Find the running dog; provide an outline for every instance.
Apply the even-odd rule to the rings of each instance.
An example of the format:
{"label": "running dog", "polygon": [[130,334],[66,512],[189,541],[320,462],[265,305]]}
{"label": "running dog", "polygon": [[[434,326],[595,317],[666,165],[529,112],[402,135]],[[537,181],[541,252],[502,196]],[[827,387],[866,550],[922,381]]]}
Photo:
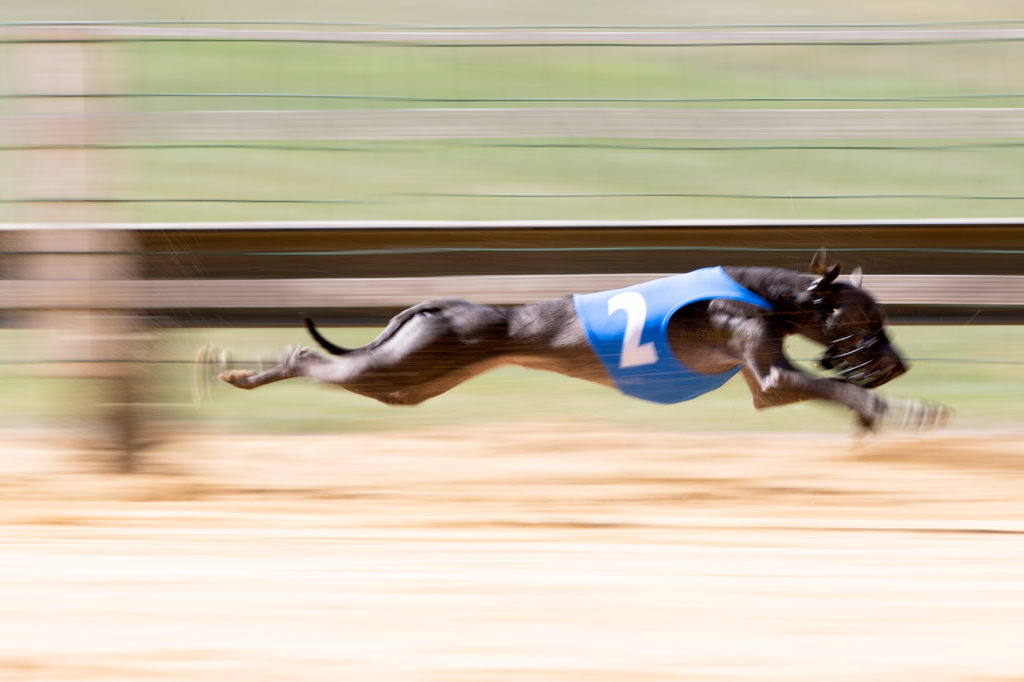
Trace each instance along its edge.
{"label": "running dog", "polygon": [[[680,403],[716,389],[738,372],[745,378],[757,409],[816,399],[834,402],[853,411],[862,427],[873,430],[895,405],[904,423],[929,427],[947,421],[948,408],[909,401],[886,401],[870,391],[907,372],[906,365],[886,335],[883,309],[861,286],[861,271],[855,268],[847,283],[836,280],[842,268],[821,248],[811,260],[811,274],[766,267],[713,267],[651,281],[619,290],[580,295],[518,306],[485,306],[457,299],[430,300],[396,315],[374,341],[360,348],[345,349],[326,340],[307,317],[308,332],[330,357],[303,347],[291,347],[276,366],[266,371],[230,370],[221,372],[218,378],[239,388],[250,389],[297,376],[332,384],[390,405],[414,405],[445,392],[472,377],[498,365],[511,364],[551,371],[617,388],[627,395],[659,403]],[[836,377],[816,377],[793,366],[784,353],[783,340],[796,333],[826,347],[818,366],[836,372]]]}

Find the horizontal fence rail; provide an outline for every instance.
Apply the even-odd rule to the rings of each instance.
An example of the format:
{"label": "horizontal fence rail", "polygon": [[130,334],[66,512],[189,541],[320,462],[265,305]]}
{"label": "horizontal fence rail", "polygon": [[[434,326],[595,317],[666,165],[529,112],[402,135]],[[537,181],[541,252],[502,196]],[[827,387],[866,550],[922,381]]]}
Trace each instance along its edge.
{"label": "horizontal fence rail", "polygon": [[0,146],[85,145],[98,142],[151,143],[256,140],[399,140],[513,138],[778,139],[910,139],[959,138],[988,139],[1024,137],[1024,108],[797,109],[669,109],[542,107],[536,108],[466,108],[263,111],[205,111],[0,115]]}
{"label": "horizontal fence rail", "polygon": [[[458,297],[493,304],[512,304],[624,286],[655,277],[711,265],[771,266],[805,270],[813,252],[823,244],[850,269],[857,264],[866,268],[865,286],[895,313],[893,318],[956,322],[985,311],[982,321],[1022,321],[1024,312],[1024,219],[962,220],[869,221],[664,221],[324,222],[9,224],[0,226],[0,300],[7,311],[75,310],[118,310],[160,316],[190,324],[293,323],[299,311],[315,312],[337,321],[367,321],[429,298]],[[111,258],[127,259],[138,275],[135,279],[71,274],[61,263],[74,264],[84,274]],[[25,235],[52,234],[49,248],[33,247]],[[50,276],[33,275],[31,259],[48,259]],[[132,239],[109,241],[119,233],[132,234]],[[130,248],[103,247],[110,243],[124,243]]]}
{"label": "horizontal fence rail", "polygon": [[[346,278],[305,279],[153,280],[34,281],[16,280],[0,281],[0,296],[11,309],[87,308],[91,309],[178,309],[289,308],[298,305],[316,308],[357,308],[409,306],[431,298],[469,298],[485,304],[516,304],[586,292],[619,288],[675,273],[624,273],[592,275],[532,275]],[[886,304],[984,306],[1024,306],[1024,276],[971,275],[865,275],[863,286]]]}

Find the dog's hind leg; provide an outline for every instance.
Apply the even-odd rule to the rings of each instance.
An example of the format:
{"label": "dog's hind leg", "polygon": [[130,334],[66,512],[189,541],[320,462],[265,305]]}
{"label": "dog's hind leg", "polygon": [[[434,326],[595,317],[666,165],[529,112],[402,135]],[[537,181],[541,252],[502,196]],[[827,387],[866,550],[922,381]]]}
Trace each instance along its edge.
{"label": "dog's hind leg", "polygon": [[361,348],[343,349],[327,342],[329,349],[337,353],[337,357],[326,357],[305,348],[293,348],[277,366],[265,372],[238,370],[221,373],[221,379],[241,388],[253,388],[292,377],[306,377],[321,383],[333,384],[388,404],[416,404],[446,391],[458,384],[500,362],[508,350],[507,316],[505,310],[456,300],[442,300],[419,305],[398,315],[378,338]]}
{"label": "dog's hind leg", "polygon": [[330,362],[329,358],[324,357],[307,348],[299,346],[291,346],[285,352],[277,364],[269,370],[259,372],[255,370],[243,369],[225,370],[218,375],[221,380],[243,389],[251,389],[286,379],[303,376],[307,376],[310,366],[324,362]]}

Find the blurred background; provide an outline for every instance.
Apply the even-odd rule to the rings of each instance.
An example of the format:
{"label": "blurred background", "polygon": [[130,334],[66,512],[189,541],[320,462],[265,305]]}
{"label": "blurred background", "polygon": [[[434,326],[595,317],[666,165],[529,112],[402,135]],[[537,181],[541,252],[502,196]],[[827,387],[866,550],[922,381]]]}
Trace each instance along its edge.
{"label": "blurred background", "polygon": [[901,326],[895,335],[917,367],[890,390],[954,404],[962,426],[998,426],[1018,419],[1023,259],[1024,159],[1024,23],[1013,19],[1014,3],[988,0],[980,3],[930,3],[925,17],[913,3],[872,2],[824,8],[817,3],[634,3],[552,7],[545,3],[386,3],[372,7],[263,3],[94,3],[8,4],[0,31],[0,170],[1,371],[6,385],[0,418],[5,428],[71,429],[130,453],[161,433],[201,429],[341,431],[548,418],[684,429],[836,429],[847,418],[815,405],[756,415],[738,384],[668,414],[595,387],[509,369],[480,379],[415,411],[390,410],[347,395],[287,383],[249,395],[209,385],[192,367],[195,350],[207,343],[232,350],[232,360],[249,367],[287,343],[305,342],[300,312],[345,329],[333,333],[343,343],[366,341],[392,313],[429,295],[466,296],[482,302],[509,303],[600,288],[711,264],[772,265],[802,269],[820,244],[869,273],[866,281]]}
{"label": "blurred background", "polygon": [[[436,680],[1021,679],[1019,632],[1024,621],[1021,393],[1024,368],[1024,20],[1018,0],[619,2],[435,2],[4,0],[0,6],[0,548],[0,678],[20,680]],[[348,393],[294,380],[247,393],[212,380],[219,366],[258,367],[288,344],[309,344],[300,316],[309,313],[338,345],[365,344],[395,312],[431,296],[510,304],[612,287],[715,264],[805,268],[820,245],[866,273],[865,285],[888,309],[894,339],[913,368],[881,393],[945,403],[957,412],[948,430],[854,438],[850,414],[812,403],[756,413],[742,380],[681,406],[656,406],[550,373],[501,368],[414,409],[390,408]],[[788,350],[808,370],[820,349],[795,340]]]}

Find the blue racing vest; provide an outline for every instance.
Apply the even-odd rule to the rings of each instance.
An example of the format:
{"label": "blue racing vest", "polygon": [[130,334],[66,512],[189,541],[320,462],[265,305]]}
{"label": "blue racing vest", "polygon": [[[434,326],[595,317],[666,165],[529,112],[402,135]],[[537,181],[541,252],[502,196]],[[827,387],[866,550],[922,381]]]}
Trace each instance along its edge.
{"label": "blue racing vest", "polygon": [[658,403],[671,404],[689,400],[718,388],[739,371],[739,367],[715,374],[699,373],[681,364],[671,350],[667,336],[667,326],[672,315],[682,307],[695,302],[719,298],[741,301],[772,310],[770,303],[737,283],[720,267],[712,267],[646,282],[622,289],[589,294],[576,294],[573,298],[575,309],[591,346],[618,388],[627,395]]}

